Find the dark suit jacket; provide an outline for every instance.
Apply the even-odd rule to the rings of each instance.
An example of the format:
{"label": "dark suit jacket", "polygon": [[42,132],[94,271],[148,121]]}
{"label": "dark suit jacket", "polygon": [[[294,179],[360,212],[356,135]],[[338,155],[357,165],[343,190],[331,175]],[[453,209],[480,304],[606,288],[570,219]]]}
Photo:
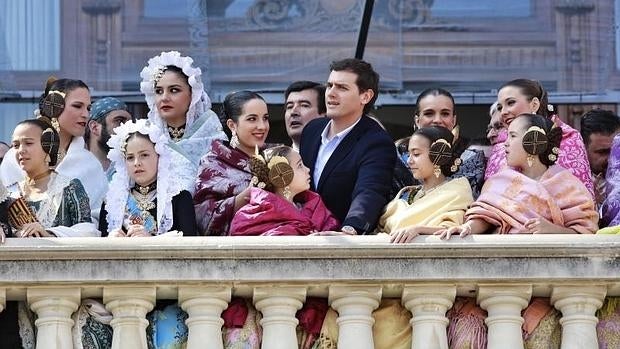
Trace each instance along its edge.
{"label": "dark suit jacket", "polygon": [[[320,194],[325,204],[334,215],[339,219],[343,226],[348,225],[354,227],[359,234],[367,234],[373,232],[384,207],[388,203],[395,163],[397,158],[394,144],[390,136],[373,120],[364,115],[355,127],[344,138],[332,154],[325,166],[317,184],[312,178],[312,189]],[[300,153],[304,163],[313,175],[319,149],[321,144],[321,134],[330,119],[325,117],[313,120],[304,127],[300,143]]]}

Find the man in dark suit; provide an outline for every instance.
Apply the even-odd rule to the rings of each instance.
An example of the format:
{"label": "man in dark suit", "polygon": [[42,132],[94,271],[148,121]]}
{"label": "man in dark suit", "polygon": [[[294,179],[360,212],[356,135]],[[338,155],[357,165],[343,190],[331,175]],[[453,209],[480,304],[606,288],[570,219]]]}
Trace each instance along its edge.
{"label": "man in dark suit", "polygon": [[356,59],[346,59],[331,63],[325,96],[327,108],[327,118],[321,118],[310,121],[303,130],[300,145],[300,153],[305,165],[309,167],[312,175],[312,189],[320,194],[327,207],[342,223],[341,231],[348,234],[368,234],[374,231],[383,208],[388,201],[396,158],[396,152],[391,137],[373,120],[365,115],[373,106],[378,94],[379,76],[369,63]]}

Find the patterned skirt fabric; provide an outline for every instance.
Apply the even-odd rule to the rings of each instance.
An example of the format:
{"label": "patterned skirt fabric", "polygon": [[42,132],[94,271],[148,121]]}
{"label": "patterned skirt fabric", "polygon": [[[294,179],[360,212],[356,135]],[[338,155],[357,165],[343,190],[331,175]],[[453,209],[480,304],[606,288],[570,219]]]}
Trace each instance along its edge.
{"label": "patterned skirt fabric", "polygon": [[146,316],[149,323],[147,330],[147,341],[149,349],[183,349],[187,346],[188,330],[185,321],[188,316],[175,302],[168,301],[158,303],[155,309]]}
{"label": "patterned skirt fabric", "polygon": [[261,345],[262,331],[260,324],[261,315],[255,308],[250,301],[245,300],[248,310],[248,314],[242,328],[224,328],[223,331],[224,349],[260,349]]}
{"label": "patterned skirt fabric", "polygon": [[620,348],[620,297],[607,297],[601,309],[596,313],[599,320],[597,327],[597,331],[599,346],[600,349],[607,349]]}
{"label": "patterned skirt fabric", "polygon": [[[375,349],[407,349],[411,348],[412,338],[412,332],[410,323],[411,317],[411,313],[401,305],[400,299],[384,299],[372,315],[375,322],[373,326],[373,337]],[[330,308],[327,313],[321,332],[312,349],[329,349],[337,347],[338,335],[338,327],[336,320],[338,316],[337,312]]]}

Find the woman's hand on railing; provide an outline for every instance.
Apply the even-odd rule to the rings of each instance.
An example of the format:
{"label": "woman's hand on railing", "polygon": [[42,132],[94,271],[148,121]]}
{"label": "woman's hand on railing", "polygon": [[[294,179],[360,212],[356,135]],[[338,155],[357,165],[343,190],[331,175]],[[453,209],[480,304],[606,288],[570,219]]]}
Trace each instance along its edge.
{"label": "woman's hand on railing", "polygon": [[23,225],[21,229],[17,232],[17,236],[22,238],[31,237],[50,237],[55,236],[49,232],[38,222],[34,222],[32,223],[27,223]]}
{"label": "woman's hand on railing", "polygon": [[408,243],[412,241],[416,237],[421,234],[415,226],[414,227],[404,228],[396,230],[390,233],[390,242],[395,243]]}

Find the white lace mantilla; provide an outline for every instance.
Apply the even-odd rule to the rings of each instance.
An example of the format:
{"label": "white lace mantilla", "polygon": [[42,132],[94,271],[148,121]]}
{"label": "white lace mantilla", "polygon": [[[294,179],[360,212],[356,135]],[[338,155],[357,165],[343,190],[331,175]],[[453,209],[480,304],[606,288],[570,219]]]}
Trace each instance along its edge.
{"label": "white lace mantilla", "polygon": [[111,136],[107,144],[111,147],[108,157],[115,166],[116,171],[112,178],[106,198],[106,204],[108,227],[108,232],[121,229],[125,214],[128,196],[134,182],[129,178],[124,154],[121,150],[130,134],[138,132],[149,137],[155,146],[155,150],[159,155],[157,179],[157,221],[158,225],[157,234],[164,234],[173,226],[172,198],[181,192],[187,184],[183,179],[185,175],[175,165],[179,163],[172,158],[176,157],[167,145],[168,139],[158,126],[145,119],[140,119],[135,122],[129,121],[115,129],[116,134]]}
{"label": "white lace mantilla", "polygon": [[164,123],[158,112],[155,101],[155,76],[165,67],[170,65],[179,67],[188,78],[188,82],[191,87],[192,93],[192,97],[188,111],[186,115],[186,129],[191,127],[195,120],[211,108],[211,100],[204,90],[203,84],[201,80],[201,69],[192,66],[194,60],[190,57],[185,57],[176,51],[170,51],[168,52],[163,52],[158,56],[151,58],[143,69],[140,74],[142,81],[140,85],[141,92],[144,93],[146,101],[150,110],[148,114],[149,120],[165,130]]}

